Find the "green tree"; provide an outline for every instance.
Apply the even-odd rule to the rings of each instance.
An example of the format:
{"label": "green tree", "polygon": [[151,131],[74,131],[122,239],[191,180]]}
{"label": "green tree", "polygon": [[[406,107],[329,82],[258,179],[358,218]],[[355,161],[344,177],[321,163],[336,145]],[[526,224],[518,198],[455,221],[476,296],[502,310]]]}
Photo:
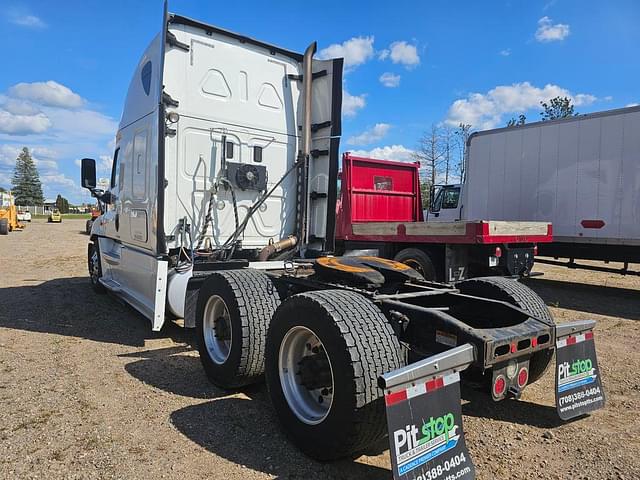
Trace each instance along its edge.
{"label": "green tree", "polygon": [[526,117],[524,114],[520,114],[517,120],[515,118],[511,118],[507,123],[506,127],[511,127],[524,125],[526,122]]}
{"label": "green tree", "polygon": [[24,147],[17,157],[12,182],[13,187],[12,192],[15,198],[16,205],[42,205],[44,202],[42,187],[36,165],[35,164],[27,147]]}
{"label": "green tree", "polygon": [[3,187],[0,186],[0,193],[5,193],[7,190]]}
{"label": "green tree", "polygon": [[64,214],[69,213],[69,203],[67,199],[61,196],[61,194],[58,194],[56,200],[55,205],[58,210],[62,213]]}
{"label": "green tree", "polygon": [[570,99],[567,97],[562,97],[558,96],[549,100],[549,103],[545,102],[540,102],[541,105],[544,111],[540,113],[543,121],[552,120],[569,117],[576,116],[579,114],[575,111]]}
{"label": "green tree", "polygon": [[426,179],[420,181],[421,204],[423,210],[429,209],[430,199],[430,194],[431,186],[428,180]]}

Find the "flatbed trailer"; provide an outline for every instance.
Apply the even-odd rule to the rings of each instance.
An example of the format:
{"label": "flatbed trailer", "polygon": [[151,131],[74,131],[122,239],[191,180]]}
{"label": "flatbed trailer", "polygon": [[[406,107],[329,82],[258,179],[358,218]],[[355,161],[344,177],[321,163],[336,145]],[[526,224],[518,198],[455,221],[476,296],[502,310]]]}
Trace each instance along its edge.
{"label": "flatbed trailer", "polygon": [[[93,224],[86,253],[90,280],[96,293],[107,292],[126,301],[148,319],[155,332],[171,319],[183,319],[184,328],[194,328],[202,365],[210,381],[223,388],[235,389],[264,380],[281,426],[300,449],[316,459],[330,460],[360,453],[389,432],[396,479],[444,461],[443,452],[457,452],[445,466],[465,469],[457,478],[470,478],[474,470],[463,445],[457,375],[464,369],[466,379],[483,386],[494,401],[519,396],[527,385],[539,379],[549,364],[561,335],[543,301],[525,286],[505,278],[476,278],[449,285],[430,281],[406,264],[372,256],[332,256],[342,84],[342,59],[314,60],[315,42],[301,55],[179,15],[165,11],[162,28],[143,56],[132,80],[116,142],[110,191],[96,189],[95,159],[82,159],[81,181],[107,208]],[[403,408],[418,398],[430,401],[411,410],[417,415],[436,415],[441,407],[452,410],[451,440],[442,445],[441,422],[433,420],[430,444],[418,436],[416,422],[405,433]],[[430,391],[453,392],[446,402],[434,405]],[[592,323],[573,326],[571,333],[591,330]]]}
{"label": "flatbed trailer", "polygon": [[419,164],[358,157],[347,152],[342,157],[341,196],[337,213],[336,239],[338,252],[346,254],[364,252],[404,262],[415,268],[431,280],[454,282],[474,277],[491,275],[526,276],[531,273],[538,244],[552,242],[552,224],[545,222],[478,220],[424,221],[419,176]]}

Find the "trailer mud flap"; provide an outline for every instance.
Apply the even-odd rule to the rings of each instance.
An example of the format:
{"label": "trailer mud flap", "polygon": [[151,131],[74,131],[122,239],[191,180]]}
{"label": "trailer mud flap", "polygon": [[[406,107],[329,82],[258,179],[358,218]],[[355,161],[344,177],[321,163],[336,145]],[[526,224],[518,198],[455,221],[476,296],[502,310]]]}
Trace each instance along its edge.
{"label": "trailer mud flap", "polygon": [[556,406],[558,414],[562,420],[568,420],[604,407],[605,398],[597,361],[593,332],[595,321],[589,320],[560,325],[556,327]]}
{"label": "trailer mud flap", "polygon": [[379,380],[380,387],[385,389],[385,399],[393,475],[393,479],[434,480],[442,478],[475,479],[475,469],[465,442],[462,422],[459,372],[473,363],[475,353],[472,345],[466,344],[381,376]]}

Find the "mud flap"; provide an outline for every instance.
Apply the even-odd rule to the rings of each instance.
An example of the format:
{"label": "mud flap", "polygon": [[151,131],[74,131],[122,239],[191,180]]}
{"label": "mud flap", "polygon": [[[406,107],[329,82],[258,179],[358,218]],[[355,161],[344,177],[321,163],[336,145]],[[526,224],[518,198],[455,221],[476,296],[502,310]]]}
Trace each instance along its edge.
{"label": "mud flap", "polygon": [[472,345],[466,344],[386,374],[379,378],[379,386],[384,389],[393,478],[434,480],[441,478],[475,479],[475,469],[464,439],[462,422],[459,372],[465,369],[474,361],[475,351]]}
{"label": "mud flap", "polygon": [[588,320],[559,325],[556,328],[556,406],[558,414],[562,420],[566,420],[583,415],[603,407],[605,402],[604,392],[598,367],[594,339],[592,330],[596,321]]}

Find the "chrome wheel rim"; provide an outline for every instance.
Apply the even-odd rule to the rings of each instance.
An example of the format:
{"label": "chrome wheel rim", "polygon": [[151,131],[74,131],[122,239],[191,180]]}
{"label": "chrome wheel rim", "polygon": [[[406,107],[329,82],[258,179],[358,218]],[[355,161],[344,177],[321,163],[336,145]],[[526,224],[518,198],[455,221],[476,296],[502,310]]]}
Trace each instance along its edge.
{"label": "chrome wheel rim", "polygon": [[279,374],[282,390],[289,407],[299,420],[310,425],[320,424],[329,414],[333,402],[334,392],[334,377],[330,360],[321,341],[314,332],[304,326],[294,326],[286,333],[280,345],[278,365]]}
{"label": "chrome wheel rim", "polygon": [[100,275],[99,266],[99,260],[97,251],[94,248],[90,260],[90,266],[89,270],[91,281],[95,284],[97,284]]}
{"label": "chrome wheel rim", "polygon": [[212,295],[208,300],[205,306],[203,323],[204,337],[205,345],[210,358],[215,363],[221,365],[225,363],[229,357],[232,343],[232,331],[230,314],[225,302],[220,296]]}

